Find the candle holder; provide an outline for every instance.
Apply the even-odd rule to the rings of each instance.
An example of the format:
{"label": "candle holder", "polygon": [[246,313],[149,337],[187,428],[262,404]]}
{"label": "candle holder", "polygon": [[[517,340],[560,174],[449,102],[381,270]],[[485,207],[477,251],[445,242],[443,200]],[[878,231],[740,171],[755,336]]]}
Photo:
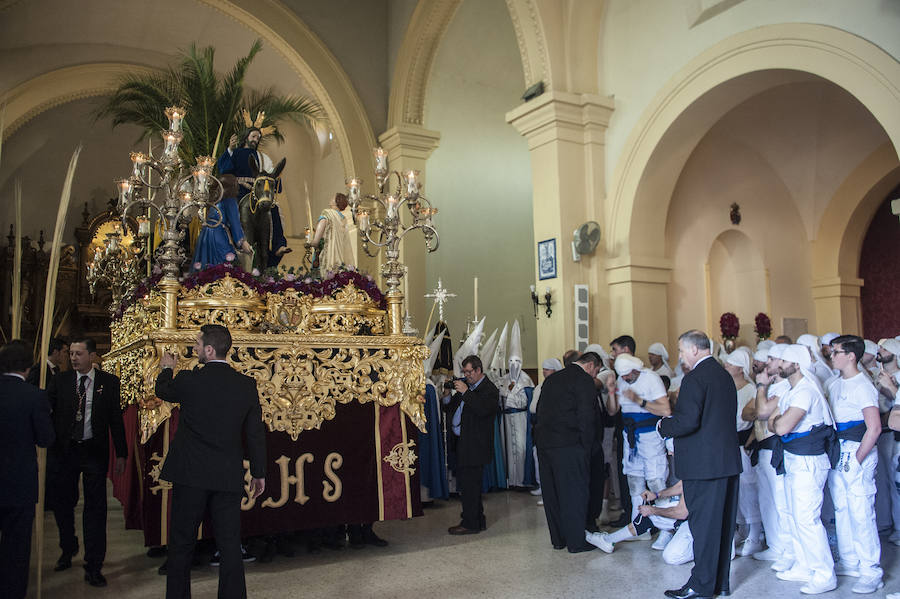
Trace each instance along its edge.
{"label": "candle holder", "polygon": [[551,303],[552,305],[552,291],[550,287],[546,288],[543,301],[540,300],[536,292],[535,285],[530,286],[531,297],[534,307],[534,314],[535,318],[538,318],[538,308],[539,306],[547,308],[545,311],[548,318],[550,318],[552,313]]}
{"label": "candle holder", "polygon": [[[381,147],[373,149],[377,195],[363,195],[361,191],[362,179],[355,177],[347,178],[348,200],[354,223],[358,226],[363,249],[368,256],[375,257],[383,247],[385,260],[381,270],[387,289],[386,295],[391,334],[400,335],[412,328],[411,319],[407,327],[402,324],[401,314],[404,295],[400,289],[401,281],[406,271],[406,266],[399,262],[399,242],[406,234],[416,229],[423,230],[426,251],[435,252],[439,245],[439,237],[432,218],[438,212],[426,198],[421,195],[417,171],[409,170],[402,174],[397,171],[389,171],[387,152]],[[411,220],[407,225],[402,222],[402,214],[407,214]],[[364,199],[373,203],[372,207],[363,206]],[[385,215],[381,219],[377,218],[378,213]]]}

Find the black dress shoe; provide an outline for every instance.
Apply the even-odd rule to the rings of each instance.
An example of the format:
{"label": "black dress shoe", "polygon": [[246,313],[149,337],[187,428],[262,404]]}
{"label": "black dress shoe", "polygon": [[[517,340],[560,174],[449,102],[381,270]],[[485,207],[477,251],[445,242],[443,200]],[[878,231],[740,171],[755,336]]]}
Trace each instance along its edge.
{"label": "black dress shoe", "polygon": [[163,557],[167,555],[167,548],[164,546],[154,546],[149,548],[146,554],[148,558],[154,558]]}
{"label": "black dress shoe", "polygon": [[663,593],[672,599],[712,599],[712,596],[708,595],[703,595],[691,588],[686,586],[679,589],[667,590]]}
{"label": "black dress shoe", "polygon": [[553,547],[554,550],[561,550],[566,548],[566,546],[564,545],[558,545],[554,544]]}
{"label": "black dress shoe", "polygon": [[727,597],[731,595],[730,590],[731,589],[722,589],[724,590],[719,590],[714,593],[717,596],[723,597]]}
{"label": "black dress shoe", "polygon": [[369,531],[364,532],[362,536],[364,543],[370,545],[378,547],[385,547],[388,545],[388,541],[380,537],[371,530],[367,530]]}
{"label": "black dress shoe", "polygon": [[97,587],[107,587],[107,582],[104,576],[98,571],[85,571],[85,581],[92,586]]}
{"label": "black dress shoe", "polygon": [[58,572],[63,571],[70,568],[72,564],[71,559],[71,555],[63,553],[57,561],[53,571]]}
{"label": "black dress shoe", "polygon": [[574,549],[569,548],[568,553],[578,553],[591,551],[597,548],[594,545],[586,543],[584,546],[578,547]]}
{"label": "black dress shoe", "polygon": [[460,535],[477,534],[481,531],[479,530],[468,529],[460,524],[449,528],[447,532],[451,535]]}

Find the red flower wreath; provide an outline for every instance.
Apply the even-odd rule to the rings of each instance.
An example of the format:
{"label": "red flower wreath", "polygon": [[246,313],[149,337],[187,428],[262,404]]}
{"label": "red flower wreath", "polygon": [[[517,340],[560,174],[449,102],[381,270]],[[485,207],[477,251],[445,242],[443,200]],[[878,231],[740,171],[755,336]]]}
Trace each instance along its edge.
{"label": "red flower wreath", "polygon": [[762,340],[767,339],[771,336],[772,330],[771,322],[768,316],[764,313],[760,312],[755,316],[755,327],[754,329],[759,339]]}
{"label": "red flower wreath", "polygon": [[722,337],[725,339],[734,339],[738,337],[740,325],[738,318],[734,313],[726,312],[720,318],[720,326]]}

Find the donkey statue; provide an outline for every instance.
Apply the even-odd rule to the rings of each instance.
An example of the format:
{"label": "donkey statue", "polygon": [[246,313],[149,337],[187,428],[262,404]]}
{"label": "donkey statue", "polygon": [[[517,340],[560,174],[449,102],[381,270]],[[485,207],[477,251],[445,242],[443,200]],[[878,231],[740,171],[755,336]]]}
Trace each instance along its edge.
{"label": "donkey statue", "polygon": [[261,273],[267,267],[271,244],[273,227],[271,210],[274,203],[279,184],[278,178],[286,163],[286,159],[282,158],[275,166],[272,172],[262,171],[252,154],[249,158],[249,165],[254,178],[250,187],[251,191],[239,200],[240,217],[246,240],[253,249],[253,256],[251,268],[246,270],[258,269]]}

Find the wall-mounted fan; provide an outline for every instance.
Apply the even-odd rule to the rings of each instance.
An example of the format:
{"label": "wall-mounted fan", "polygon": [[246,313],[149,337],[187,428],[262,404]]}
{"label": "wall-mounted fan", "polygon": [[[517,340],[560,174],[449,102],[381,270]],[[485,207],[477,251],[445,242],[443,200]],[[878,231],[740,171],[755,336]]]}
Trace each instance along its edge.
{"label": "wall-mounted fan", "polygon": [[600,225],[594,221],[588,221],[575,230],[572,244],[573,256],[573,260],[577,262],[581,260],[582,255],[593,253],[601,239]]}

